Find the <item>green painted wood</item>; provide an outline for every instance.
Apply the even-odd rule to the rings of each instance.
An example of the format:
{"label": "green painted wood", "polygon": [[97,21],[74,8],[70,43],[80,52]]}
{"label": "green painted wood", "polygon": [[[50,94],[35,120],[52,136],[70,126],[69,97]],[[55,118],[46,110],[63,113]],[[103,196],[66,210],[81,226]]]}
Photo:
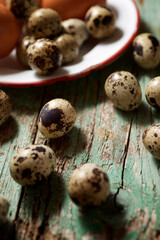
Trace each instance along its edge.
{"label": "green painted wood", "polygon": [[[6,224],[3,229],[4,238],[20,240],[37,240],[68,239],[72,240],[113,239],[123,239],[127,240],[142,239],[160,239],[160,162],[152,157],[144,148],[142,141],[142,134],[145,128],[153,123],[158,123],[160,118],[159,111],[151,109],[147,103],[144,95],[145,87],[151,78],[159,75],[159,67],[153,70],[145,71],[136,66],[132,58],[132,52],[130,48],[125,55],[109,66],[92,73],[88,76],[71,82],[57,83],[48,87],[21,89],[4,89],[11,97],[14,105],[12,115],[8,121],[0,130],[0,180],[2,187],[1,192],[9,199],[11,204],[8,216],[10,223]],[[10,175],[9,168],[9,163],[18,147],[25,146],[31,143],[45,143],[55,151],[57,158],[57,167],[55,172],[51,174],[47,180],[35,186],[22,188],[14,182]],[[108,199],[102,206],[95,208],[79,209],[70,199],[67,193],[67,183],[73,170],[87,162],[94,162],[103,167],[109,175],[111,186],[111,193]],[[46,102],[57,97],[65,98],[73,104],[77,112],[77,118],[75,126],[70,133],[60,139],[52,140],[47,140],[38,132],[36,123],[39,111]],[[143,102],[137,110],[129,113],[115,109],[105,96],[104,87],[105,80],[109,74],[118,70],[127,70],[135,74],[142,88],[143,94]],[[151,0],[136,0],[141,14],[141,32],[152,31],[160,40],[160,0]]]}

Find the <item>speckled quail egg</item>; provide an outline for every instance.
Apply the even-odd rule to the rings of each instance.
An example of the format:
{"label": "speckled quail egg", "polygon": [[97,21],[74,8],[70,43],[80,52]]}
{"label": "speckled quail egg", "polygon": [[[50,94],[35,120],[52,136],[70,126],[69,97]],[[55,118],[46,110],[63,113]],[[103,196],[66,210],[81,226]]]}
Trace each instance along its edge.
{"label": "speckled quail egg", "polygon": [[147,85],[145,91],[145,95],[148,102],[151,106],[156,108],[160,108],[160,76],[153,78]]}
{"label": "speckled quail egg", "polygon": [[95,38],[100,39],[105,38],[111,35],[115,30],[115,26],[116,18],[114,13],[112,10],[105,6],[95,5],[88,10],[85,16],[85,20],[87,29],[90,34]]}
{"label": "speckled quail egg", "polygon": [[80,47],[82,46],[85,41],[89,38],[89,34],[87,30],[85,22],[83,20],[75,18],[72,18],[68,19],[64,21],[62,21],[62,25],[64,32],[65,32],[72,35],[75,39],[77,43],[79,46]]}
{"label": "speckled quail egg", "polygon": [[129,72],[125,71],[118,71],[113,73],[106,79],[105,86],[105,91],[108,98],[113,104],[116,107],[122,110],[127,111],[131,111],[135,109],[140,105],[142,98],[142,94],[140,86],[135,76]]}
{"label": "speckled quail egg", "polygon": [[61,52],[63,56],[62,60],[62,64],[66,64],[71,62],[75,60],[79,53],[79,47],[76,41],[71,35],[67,34],[61,34],[61,35],[57,37],[54,39],[55,43],[55,44],[57,47]]}
{"label": "speckled quail egg", "polygon": [[56,165],[56,159],[55,154],[51,148],[42,144],[36,145],[30,145],[30,146],[18,149],[18,150],[11,161],[10,165],[10,169],[11,175],[16,182],[22,185],[33,185],[45,178],[49,176],[53,169]]}
{"label": "speckled quail egg", "polygon": [[32,36],[26,36],[22,38],[19,42],[16,48],[16,54],[18,62],[24,67],[26,68],[30,68],[28,64],[27,51],[27,47],[28,49],[29,45],[35,42],[35,38]]}
{"label": "speckled quail egg", "polygon": [[39,115],[38,126],[39,131],[46,137],[49,138],[57,138],[62,136],[69,132],[73,127],[76,120],[76,112],[74,108],[68,100],[58,98],[50,101],[45,104],[42,109]]}
{"label": "speckled quail egg", "polygon": [[106,173],[103,169],[103,168],[93,163],[87,163],[83,165],[78,169],[74,170],[72,174],[68,183],[68,192],[70,197],[73,201],[75,203],[80,206],[84,207],[85,206],[97,206],[101,204],[106,200],[109,195],[110,191],[110,185],[108,177]]}
{"label": "speckled quail egg", "polygon": [[144,132],[142,137],[143,141],[143,143],[146,149],[155,157],[159,159],[160,159],[160,124],[155,124],[157,125],[152,125],[147,128]]}
{"label": "speckled quail egg", "polygon": [[29,66],[33,69],[38,73],[44,75],[53,73],[62,63],[62,54],[58,48],[54,45],[56,44],[53,42],[55,41],[43,38],[37,40],[32,44],[29,45],[27,49],[27,54],[28,62]]}
{"label": "speckled quail egg", "polygon": [[6,0],[6,3],[9,8],[17,18],[21,18],[27,20],[31,14],[33,12],[39,8],[40,7],[39,2],[38,0]]}
{"label": "speckled quail egg", "polygon": [[61,31],[62,27],[61,26],[61,19],[58,13],[55,11],[51,9],[47,8],[40,8],[32,13],[28,20],[27,27],[28,34],[33,36],[38,39],[41,38],[48,38],[53,39],[54,36],[58,35]]}
{"label": "speckled quail egg", "polygon": [[0,90],[0,126],[7,120],[11,112],[12,108],[12,104],[10,98],[4,91]]}
{"label": "speckled quail egg", "polygon": [[150,69],[154,68],[159,64],[160,60],[160,46],[159,42],[155,36],[154,36],[150,33],[143,33],[139,35],[133,40],[133,56],[136,63],[141,67],[145,69]]}
{"label": "speckled quail egg", "polygon": [[0,223],[3,222],[5,222],[7,220],[7,216],[10,204],[9,203],[7,199],[1,195],[0,196]]}

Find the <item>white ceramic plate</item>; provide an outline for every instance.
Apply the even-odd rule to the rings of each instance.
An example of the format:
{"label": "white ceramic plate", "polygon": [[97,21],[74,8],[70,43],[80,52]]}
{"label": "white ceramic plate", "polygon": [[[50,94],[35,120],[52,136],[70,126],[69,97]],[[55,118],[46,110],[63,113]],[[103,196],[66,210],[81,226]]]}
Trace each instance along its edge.
{"label": "white ceramic plate", "polygon": [[0,86],[17,87],[21,87],[38,86],[52,84],[58,81],[67,81],[82,77],[87,75],[93,70],[99,69],[109,64],[118,58],[128,47],[137,33],[139,26],[140,21],[139,12],[136,5],[134,0],[107,0],[108,5],[115,10],[117,16],[116,25],[116,30],[112,36],[104,40],[97,42],[93,40],[91,41],[87,41],[81,49],[79,57],[71,64],[61,67],[51,75],[45,76],[40,76],[32,70],[24,70],[19,64],[16,60],[15,51],[14,51],[8,56],[0,61]]}

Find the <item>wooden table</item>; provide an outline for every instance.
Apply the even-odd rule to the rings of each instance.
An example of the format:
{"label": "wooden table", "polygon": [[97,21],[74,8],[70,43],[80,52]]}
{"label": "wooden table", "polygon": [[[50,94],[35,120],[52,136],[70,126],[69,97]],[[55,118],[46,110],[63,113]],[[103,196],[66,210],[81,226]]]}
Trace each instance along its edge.
{"label": "wooden table", "polygon": [[[152,157],[144,148],[142,141],[142,133],[147,126],[159,122],[160,112],[151,108],[147,103],[145,97],[145,87],[149,81],[160,73],[159,67],[150,71],[145,71],[136,66],[132,58],[132,52],[130,48],[126,54],[121,57],[114,63],[96,72],[92,72],[89,76],[69,82],[57,83],[51,86],[23,89],[15,89],[3,88],[11,97],[13,104],[13,110],[10,118],[0,130],[0,171],[1,193],[11,202],[8,217],[10,221],[3,226],[0,231],[0,238],[9,239],[41,240],[74,239],[79,240],[132,239],[160,239],[160,162]],[[57,166],[56,173],[50,175],[48,179],[36,186],[22,188],[11,179],[9,168],[11,160],[17,148],[28,145],[32,143],[44,143],[52,147],[57,157]],[[111,193],[105,204],[98,208],[90,208],[81,211],[70,199],[66,189],[68,180],[73,170],[87,162],[94,162],[103,167],[108,174],[111,185]],[[77,111],[77,120],[75,126],[70,133],[60,139],[48,141],[37,130],[37,117],[42,106],[48,101],[56,97],[64,98],[70,101]],[[125,112],[115,109],[105,96],[104,87],[105,80],[108,75],[117,70],[124,70],[131,71],[137,78],[142,88],[143,94],[143,101],[140,107],[132,112]],[[160,0],[136,0],[141,14],[141,32],[151,32],[160,39]]]}

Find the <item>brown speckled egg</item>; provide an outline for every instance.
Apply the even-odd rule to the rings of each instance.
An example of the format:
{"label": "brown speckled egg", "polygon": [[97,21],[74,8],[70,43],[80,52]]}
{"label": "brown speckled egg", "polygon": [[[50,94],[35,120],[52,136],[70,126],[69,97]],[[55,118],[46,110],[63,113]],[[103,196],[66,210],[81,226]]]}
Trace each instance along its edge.
{"label": "brown speckled egg", "polygon": [[153,78],[147,85],[145,91],[145,95],[148,102],[151,106],[156,108],[160,108],[160,76]]}
{"label": "brown speckled egg", "polygon": [[143,33],[139,35],[133,40],[133,56],[136,63],[141,67],[145,69],[150,69],[154,68],[159,64],[160,60],[160,45],[158,39],[150,33]]}
{"label": "brown speckled egg", "polygon": [[1,195],[0,196],[0,223],[3,222],[5,222],[7,220],[7,216],[10,204],[9,203],[7,199]]}
{"label": "brown speckled egg", "polygon": [[43,75],[46,74],[50,74],[54,72],[62,63],[62,54],[59,49],[55,46],[55,41],[43,38],[37,40],[27,48],[27,54],[28,62],[29,66],[33,69],[38,73]]}
{"label": "brown speckled egg", "polygon": [[131,72],[122,71],[119,71],[112,73],[107,79],[105,83],[105,91],[108,98],[113,104],[116,107],[122,110],[127,111],[131,111],[135,109],[140,105],[142,97],[142,94],[140,86],[135,76],[130,73]]}
{"label": "brown speckled egg", "polygon": [[85,22],[83,20],[75,18],[70,18],[72,19],[68,19],[64,21],[62,21],[62,25],[63,29],[66,33],[71,34],[75,39],[79,47],[81,47],[85,41],[89,38],[89,34],[87,30]]}
{"label": "brown speckled egg", "polygon": [[55,43],[55,44],[59,50],[60,50],[63,56],[62,60],[62,64],[66,64],[71,62],[75,60],[79,53],[79,47],[76,41],[71,35],[67,34],[63,34],[54,39]]}
{"label": "brown speckled egg", "polygon": [[4,91],[0,90],[0,126],[7,120],[11,112],[12,108],[12,104],[10,98]]}
{"label": "brown speckled egg", "polygon": [[95,38],[100,39],[105,38],[111,35],[115,30],[115,24],[116,18],[114,13],[112,10],[105,6],[95,5],[88,10],[85,16],[85,20],[87,29],[90,34]]}
{"label": "brown speckled egg", "polygon": [[38,145],[30,145],[30,146],[18,149],[14,157],[11,161],[10,165],[10,169],[11,175],[16,182],[22,185],[33,185],[49,176],[53,169],[56,165],[56,159],[55,154],[51,148],[47,146],[40,144]]}
{"label": "brown speckled egg", "polygon": [[13,13],[17,18],[21,18],[26,20],[30,17],[31,13],[38,9],[40,5],[39,6],[39,1],[37,0],[6,0],[6,4]]}
{"label": "brown speckled egg", "polygon": [[28,49],[29,45],[35,42],[35,38],[32,36],[26,36],[22,38],[18,44],[16,50],[16,54],[18,62],[24,67],[26,68],[30,68],[30,66],[28,64],[27,51],[27,47]]}
{"label": "brown speckled egg", "polygon": [[51,9],[45,8],[41,8],[33,12],[28,20],[27,27],[28,34],[33,36],[38,39],[41,38],[48,38],[53,39],[54,36],[58,35],[61,31],[61,19],[58,13],[55,11]]}
{"label": "brown speckled egg", "polygon": [[69,132],[73,127],[76,120],[76,114],[75,110],[69,101],[62,99],[57,98],[50,101],[44,105],[39,115],[38,126],[39,131],[46,137],[49,138],[57,138],[62,136]]}
{"label": "brown speckled egg", "polygon": [[74,170],[72,174],[68,183],[68,192],[70,197],[73,201],[75,203],[80,206],[84,207],[85,206],[97,206],[101,204],[106,200],[109,195],[110,191],[110,185],[108,177],[106,173],[103,169],[103,168],[93,163],[87,163],[83,165],[78,169]]}
{"label": "brown speckled egg", "polygon": [[160,159],[160,124],[155,124],[157,125],[152,125],[147,128],[144,132],[142,137],[143,141],[143,143],[146,149],[155,157],[159,159]]}

